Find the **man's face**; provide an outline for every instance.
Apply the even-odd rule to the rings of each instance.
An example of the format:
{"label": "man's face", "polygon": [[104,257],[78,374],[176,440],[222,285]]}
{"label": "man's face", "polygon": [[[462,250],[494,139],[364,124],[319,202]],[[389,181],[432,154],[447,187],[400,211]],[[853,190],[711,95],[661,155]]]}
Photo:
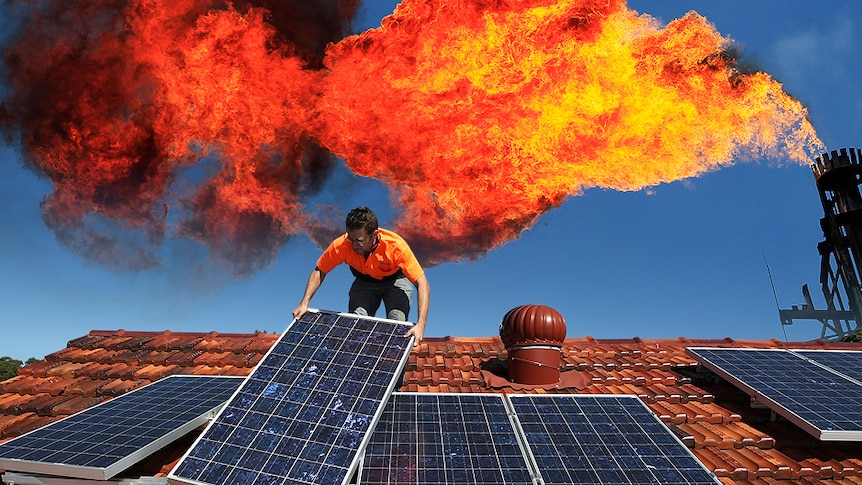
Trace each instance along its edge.
{"label": "man's face", "polygon": [[370,253],[377,235],[377,230],[369,234],[366,232],[365,228],[360,228],[358,229],[349,229],[347,232],[347,236],[348,240],[351,244],[354,251],[361,255],[366,256]]}

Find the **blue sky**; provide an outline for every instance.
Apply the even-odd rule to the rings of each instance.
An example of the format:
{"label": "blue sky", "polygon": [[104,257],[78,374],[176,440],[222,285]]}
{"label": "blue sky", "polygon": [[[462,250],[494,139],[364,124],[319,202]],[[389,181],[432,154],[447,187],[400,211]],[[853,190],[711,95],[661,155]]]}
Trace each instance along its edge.
{"label": "blue sky", "polygon": [[[705,175],[636,192],[591,189],[542,216],[531,230],[475,262],[440,265],[426,270],[432,292],[427,336],[487,337],[496,335],[501,317],[514,306],[530,303],[550,305],[565,315],[569,337],[622,338],[711,338],[809,340],[820,335],[820,324],[803,322],[782,329],[767,271],[768,262],[781,308],[802,303],[800,287],[808,282],[819,308],[819,256],[815,245],[823,239],[818,222],[823,213],[810,167],[778,161],[739,164]],[[282,249],[274,266],[239,281],[215,268],[191,264],[182,258],[182,241],[169,241],[164,248],[165,267],[158,271],[118,273],[89,263],[59,246],[40,218],[39,202],[52,189],[49,182],[22,168],[21,156],[14,147],[0,147],[0,305],[0,354],[22,359],[47,355],[93,329],[247,332],[258,330],[280,332],[287,326],[320,250],[304,236],[294,236]],[[785,90],[805,104],[818,134],[829,149],[857,146],[862,136],[862,94],[859,89],[862,3],[842,1],[724,1],[630,1],[628,7],[667,22],[694,9],[744,47],[745,57],[784,84]],[[341,168],[323,194],[346,208],[366,204],[382,214],[383,227],[393,214],[387,190],[376,181],[356,178]],[[343,265],[330,274],[311,306],[336,311],[344,310],[351,276]],[[375,26],[398,2],[368,1],[357,23],[357,30]],[[347,182],[359,188],[345,198],[338,189]]]}

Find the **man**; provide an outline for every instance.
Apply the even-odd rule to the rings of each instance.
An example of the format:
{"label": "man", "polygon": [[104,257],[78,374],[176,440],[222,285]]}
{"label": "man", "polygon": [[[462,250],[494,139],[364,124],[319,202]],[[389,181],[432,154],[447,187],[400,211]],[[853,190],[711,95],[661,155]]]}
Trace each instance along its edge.
{"label": "man", "polygon": [[341,263],[347,263],[355,277],[349,293],[349,312],[373,317],[383,301],[388,319],[406,321],[409,313],[414,284],[417,290],[417,323],[405,334],[414,336],[416,345],[423,339],[430,299],[430,288],[421,266],[406,241],[394,232],[379,228],[377,218],[373,211],[365,206],[351,210],[346,219],[346,233],[333,241],[320,257],[309,277],[302,301],[293,312],[294,318],[299,318],[306,313],[311,300],[328,273]]}

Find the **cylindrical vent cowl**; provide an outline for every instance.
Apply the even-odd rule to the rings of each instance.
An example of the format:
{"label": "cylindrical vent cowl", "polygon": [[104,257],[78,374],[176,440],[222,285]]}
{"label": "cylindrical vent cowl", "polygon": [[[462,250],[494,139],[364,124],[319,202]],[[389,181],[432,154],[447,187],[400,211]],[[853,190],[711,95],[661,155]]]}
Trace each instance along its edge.
{"label": "cylindrical vent cowl", "polygon": [[500,325],[500,337],[507,348],[518,346],[538,344],[548,344],[561,346],[566,336],[566,326],[564,318],[556,309],[543,305],[529,304],[514,308],[505,315]]}
{"label": "cylindrical vent cowl", "polygon": [[521,384],[542,385],[558,383],[560,378],[561,348],[566,336],[565,320],[559,312],[548,306],[531,304],[517,307],[509,311],[500,323],[500,336],[508,351],[509,380]]}

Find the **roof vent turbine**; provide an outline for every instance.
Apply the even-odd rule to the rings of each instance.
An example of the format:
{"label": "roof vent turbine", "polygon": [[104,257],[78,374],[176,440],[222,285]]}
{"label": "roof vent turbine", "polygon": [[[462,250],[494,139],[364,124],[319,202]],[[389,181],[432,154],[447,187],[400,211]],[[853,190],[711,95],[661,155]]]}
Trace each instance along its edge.
{"label": "roof vent turbine", "polygon": [[500,336],[508,351],[508,371],[510,380],[519,384],[538,385],[557,384],[560,380],[561,348],[566,336],[566,327],[564,318],[559,312],[549,306],[530,304],[513,308],[503,318],[500,325]]}

